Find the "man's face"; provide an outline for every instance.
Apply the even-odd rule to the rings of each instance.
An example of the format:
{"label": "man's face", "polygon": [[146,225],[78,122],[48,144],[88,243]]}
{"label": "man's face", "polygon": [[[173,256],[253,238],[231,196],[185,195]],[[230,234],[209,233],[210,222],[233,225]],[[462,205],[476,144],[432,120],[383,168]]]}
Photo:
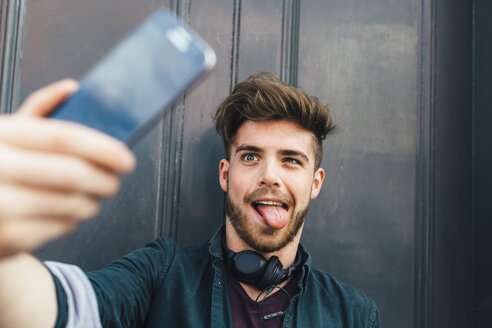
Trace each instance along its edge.
{"label": "man's face", "polygon": [[227,217],[237,234],[244,242],[257,251],[268,253],[279,250],[290,242],[301,232],[310,200],[316,198],[320,190],[324,177],[324,171],[320,169],[315,170],[314,135],[292,121],[267,121],[261,122],[245,121],[237,131],[234,144],[231,148],[229,161],[223,159],[220,164],[220,183],[223,190],[227,192],[226,207]]}

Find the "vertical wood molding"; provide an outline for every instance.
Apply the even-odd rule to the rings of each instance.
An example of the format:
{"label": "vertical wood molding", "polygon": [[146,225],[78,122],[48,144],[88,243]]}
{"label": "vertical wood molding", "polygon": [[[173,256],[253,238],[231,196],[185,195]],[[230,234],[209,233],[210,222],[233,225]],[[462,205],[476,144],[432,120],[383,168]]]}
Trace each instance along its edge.
{"label": "vertical wood molding", "polygon": [[183,96],[177,101],[163,118],[162,141],[161,168],[159,177],[161,186],[158,203],[161,210],[157,212],[159,216],[160,227],[156,227],[160,234],[175,239],[177,238],[178,231],[177,231],[179,216],[180,186],[182,161],[183,127],[185,108],[185,97]]}
{"label": "vertical wood molding", "polygon": [[300,0],[284,0],[283,3],[282,26],[282,41],[281,66],[280,70],[281,74],[280,79],[287,83],[296,86],[298,85],[298,55],[299,47],[300,25]]}
{"label": "vertical wood molding", "polygon": [[0,44],[1,48],[0,55],[0,114],[9,113],[18,106],[21,69],[21,64],[23,44],[23,36],[26,7],[26,0],[2,0],[0,3]]}
{"label": "vertical wood molding", "polygon": [[472,180],[473,186],[473,227],[474,261],[473,267],[474,275],[474,320],[475,328],[488,328],[492,320],[492,272],[492,264],[489,251],[492,247],[492,240],[489,235],[492,230],[492,204],[489,199],[492,192],[492,176],[489,171],[492,166],[492,155],[490,151],[492,132],[490,128],[492,124],[492,114],[489,110],[492,106],[492,98],[490,94],[490,87],[492,80],[492,47],[489,36],[492,29],[492,2],[485,0],[475,0],[473,4],[473,74],[474,78],[473,85],[472,126],[473,136],[473,176]]}
{"label": "vertical wood molding", "polygon": [[[163,116],[161,167],[159,176],[160,184],[158,195],[158,206],[156,222],[156,233],[162,236],[170,237],[176,240],[178,236],[179,206],[180,201],[181,185],[182,160],[184,129],[184,123],[186,104],[186,92],[182,97],[178,98],[164,117]],[[171,9],[182,19],[189,24],[190,18],[191,0],[177,0],[171,2]]]}
{"label": "vertical wood molding", "polygon": [[232,27],[233,25],[232,36],[231,58],[230,77],[230,88],[229,92],[232,92],[233,87],[237,84],[238,80],[239,62],[239,52],[241,20],[241,0],[234,0],[233,13],[233,20]]}
{"label": "vertical wood molding", "polygon": [[435,146],[436,142],[435,119],[436,93],[436,65],[435,50],[436,46],[435,33],[435,0],[424,0],[420,2],[421,10],[419,52],[419,80],[420,84],[419,91],[419,139],[416,163],[416,189],[415,252],[415,287],[414,310],[414,328],[431,328],[433,321],[433,280],[434,242],[435,194]]}

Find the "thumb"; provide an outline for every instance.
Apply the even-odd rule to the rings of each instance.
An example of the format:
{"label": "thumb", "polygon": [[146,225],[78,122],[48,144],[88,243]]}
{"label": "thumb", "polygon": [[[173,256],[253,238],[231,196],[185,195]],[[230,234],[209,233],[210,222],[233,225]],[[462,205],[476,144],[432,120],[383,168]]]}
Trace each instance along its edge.
{"label": "thumb", "polygon": [[55,82],[35,91],[28,96],[17,112],[19,115],[35,117],[43,117],[47,115],[78,89],[78,81],[71,79],[66,79]]}

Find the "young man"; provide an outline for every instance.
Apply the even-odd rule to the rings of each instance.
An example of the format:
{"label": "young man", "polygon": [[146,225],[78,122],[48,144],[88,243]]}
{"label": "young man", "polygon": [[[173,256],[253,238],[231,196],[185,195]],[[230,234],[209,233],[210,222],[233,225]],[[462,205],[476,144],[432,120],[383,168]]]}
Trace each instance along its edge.
{"label": "young man", "polygon": [[[160,238],[118,260],[101,270],[85,274],[77,267],[51,262],[45,264],[49,271],[32,257],[19,254],[72,227],[78,221],[93,214],[97,205],[94,196],[111,195],[116,189],[116,173],[131,171],[135,161],[124,147],[108,138],[70,124],[38,119],[9,120],[0,121],[0,127],[14,128],[29,123],[34,131],[58,129],[73,128],[79,135],[63,142],[59,139],[62,133],[40,141],[28,136],[9,138],[9,133],[0,136],[0,150],[15,157],[15,162],[0,166],[1,191],[14,195],[13,202],[0,204],[0,226],[18,234],[0,233],[1,256],[0,261],[0,324],[49,326],[56,322],[56,326],[105,327],[228,327],[380,327],[379,315],[375,303],[359,292],[311,266],[310,256],[299,242],[310,201],[320,193],[325,174],[320,165],[323,139],[334,127],[330,112],[317,99],[296,88],[286,85],[272,75],[264,72],[239,83],[219,107],[215,116],[217,130],[223,139],[227,155],[220,163],[219,178],[221,187],[226,193],[226,221],[207,244],[183,249],[169,239]],[[50,151],[50,159],[45,165],[56,165],[61,161],[68,161],[62,169],[76,165],[92,179],[104,178],[106,187],[75,183],[68,186],[54,177],[34,178],[34,183],[20,174],[28,159]],[[20,115],[44,114],[74,89],[65,82],[42,100],[29,99]],[[16,205],[22,198],[31,200],[32,208],[26,213],[17,213]],[[92,150],[78,141],[88,133],[94,142],[105,141]],[[56,204],[69,194],[79,198],[72,200],[72,211]],[[24,244],[28,234],[38,228],[41,232],[33,242]],[[56,209],[42,207],[41,197],[48,198]],[[36,286],[22,287],[27,278]],[[31,314],[29,320],[21,315],[27,312]],[[15,169],[8,164],[18,163]],[[102,153],[111,149],[109,156]],[[27,301],[27,292],[33,297]],[[12,219],[21,217],[20,223]]]}

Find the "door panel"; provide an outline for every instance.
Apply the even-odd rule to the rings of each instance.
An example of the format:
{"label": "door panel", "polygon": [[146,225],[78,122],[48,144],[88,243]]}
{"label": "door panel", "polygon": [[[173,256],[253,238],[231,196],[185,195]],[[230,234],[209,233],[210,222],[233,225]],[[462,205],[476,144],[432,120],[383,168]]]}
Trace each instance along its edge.
{"label": "door panel", "polygon": [[313,252],[314,263],[343,280],[359,288],[375,299],[384,315],[384,321],[387,326],[412,327],[414,244],[415,174],[417,115],[418,27],[419,13],[418,8],[403,2],[381,0],[368,2],[343,1],[307,2],[301,4],[298,84],[317,95],[329,105],[341,129],[325,141],[322,167],[326,170],[325,188],[317,199],[313,201],[303,239]]}

